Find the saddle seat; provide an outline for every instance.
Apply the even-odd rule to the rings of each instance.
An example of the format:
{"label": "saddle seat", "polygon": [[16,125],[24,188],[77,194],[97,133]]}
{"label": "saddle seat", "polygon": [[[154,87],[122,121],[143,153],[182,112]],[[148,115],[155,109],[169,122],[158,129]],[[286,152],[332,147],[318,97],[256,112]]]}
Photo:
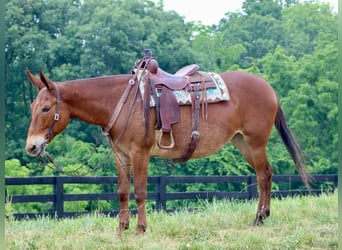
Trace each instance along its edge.
{"label": "saddle seat", "polygon": [[178,70],[175,74],[171,74],[166,72],[157,66],[159,65],[155,59],[152,59],[147,67],[147,69],[151,73],[150,78],[155,82],[153,83],[157,86],[164,86],[170,89],[171,90],[181,90],[187,87],[189,83],[189,77],[199,70],[199,65],[195,64],[188,65]]}
{"label": "saddle seat", "polygon": [[177,71],[174,75],[177,76],[190,76],[192,75],[199,70],[200,67],[196,64],[193,64],[185,66]]}

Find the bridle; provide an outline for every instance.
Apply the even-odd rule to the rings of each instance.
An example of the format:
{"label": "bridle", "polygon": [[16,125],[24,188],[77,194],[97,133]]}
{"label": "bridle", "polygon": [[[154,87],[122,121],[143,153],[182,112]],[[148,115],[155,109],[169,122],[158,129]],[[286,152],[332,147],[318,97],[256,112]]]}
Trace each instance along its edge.
{"label": "bridle", "polygon": [[43,161],[43,156],[46,156],[50,162],[54,165],[55,165],[54,161],[52,159],[49,155],[45,150],[45,149],[48,145],[49,142],[54,128],[56,124],[59,119],[59,109],[60,97],[60,93],[59,89],[56,84],[53,83],[56,91],[56,100],[55,111],[54,115],[53,120],[46,135],[44,144],[43,144],[40,152],[37,156],[39,160],[43,163],[45,163],[44,159]]}
{"label": "bridle", "polygon": [[43,155],[47,155],[47,153],[45,150],[45,149],[48,145],[49,142],[54,128],[56,124],[59,119],[59,109],[60,97],[60,93],[59,89],[56,84],[53,84],[56,91],[56,99],[55,112],[53,118],[53,120],[51,124],[45,137],[44,144],[42,144],[41,149],[41,150],[38,155],[38,158],[41,159]]}
{"label": "bridle", "polygon": [[[109,142],[114,153],[115,153],[115,149],[126,127],[136,99],[138,94],[139,86],[137,79],[136,73],[129,81],[124,93],[121,97],[118,104],[114,110],[110,119],[106,126],[102,127],[102,131],[106,136]],[[46,141],[43,146],[41,153],[38,155],[38,159],[43,163],[45,163],[43,156],[46,156],[51,164],[53,165],[56,170],[63,173],[67,173],[57,166],[53,160],[45,150],[52,135],[55,126],[60,117],[59,113],[60,93],[59,89],[56,84],[53,83],[54,87],[56,91],[56,100],[55,111],[53,119],[46,136]],[[129,106],[129,110],[126,116],[124,125],[115,141],[113,141],[111,137],[109,132],[113,127],[117,121],[123,108],[127,101],[130,92],[132,88],[134,88],[134,92],[131,99]],[[144,67],[142,59],[141,61],[137,62],[135,66],[137,68],[143,68],[145,71],[146,63]],[[79,169],[84,166],[84,165],[74,171],[73,172],[77,171]],[[107,155],[105,158],[109,157]]]}
{"label": "bridle", "polygon": [[56,124],[59,119],[59,109],[60,97],[60,93],[59,89],[55,83],[54,85],[56,92],[56,101],[54,117],[52,123],[49,128],[46,138],[47,142],[49,142],[54,128]]}
{"label": "bridle", "polygon": [[[88,161],[92,155],[95,151],[95,149],[98,143],[98,140],[96,143],[93,151],[89,156],[85,163],[81,164],[81,166],[71,171],[65,171],[57,165],[47,152],[45,150],[49,142],[55,126],[60,117],[59,110],[59,106],[61,98],[60,95],[60,91],[57,85],[53,83],[56,91],[56,100],[55,111],[54,115],[53,120],[50,126],[47,134],[45,140],[45,142],[41,151],[37,157],[42,164],[44,164],[52,169],[65,174],[70,175],[74,175],[73,173],[77,172],[78,171],[85,166]],[[110,154],[110,150],[109,152],[102,161],[100,161],[94,169],[87,172],[82,175],[86,175],[102,166],[102,163],[107,159]],[[44,155],[52,165],[52,166],[48,165],[44,159]]]}

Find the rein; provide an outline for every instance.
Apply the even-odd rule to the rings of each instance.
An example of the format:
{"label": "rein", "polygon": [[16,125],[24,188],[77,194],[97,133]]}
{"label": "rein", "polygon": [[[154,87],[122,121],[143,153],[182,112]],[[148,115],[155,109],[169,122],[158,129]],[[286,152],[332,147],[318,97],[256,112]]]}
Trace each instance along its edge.
{"label": "rein", "polygon": [[[126,88],[114,110],[110,119],[106,126],[103,127],[102,130],[104,134],[107,138],[109,142],[114,153],[115,153],[115,148],[122,136],[124,131],[128,124],[129,119],[133,109],[139,90],[139,86],[137,78],[137,75],[134,75],[132,79],[130,79]],[[114,142],[109,132],[115,125],[119,117],[124,106],[127,102],[128,97],[133,87],[135,87],[134,92],[132,96],[127,114],[125,118],[124,125],[121,129],[118,136]],[[71,175],[85,166],[85,164],[81,164],[81,166],[72,171],[65,171],[58,166],[57,165],[46,151],[43,149],[41,154],[38,155],[38,158],[41,163],[45,164],[52,169],[56,170],[61,173]],[[59,119],[59,113],[60,93],[59,89],[56,84],[54,84],[56,91],[56,101],[54,118],[51,124],[46,137],[46,141],[48,142],[51,137],[54,128],[56,124]],[[97,170],[101,165],[102,162],[107,159],[111,152],[109,151],[105,158],[98,164],[95,169],[82,175],[86,175]],[[136,68],[145,70],[147,65],[145,61],[141,60],[136,67]],[[44,155],[53,166],[47,165],[44,159]],[[95,150],[93,151],[86,161],[88,161],[91,156]],[[121,166],[125,165],[119,159]],[[47,146],[46,142],[45,146]]]}
{"label": "rein", "polygon": [[[139,84],[137,78],[137,74],[135,74],[132,79],[130,79],[126,88],[114,110],[111,117],[109,121],[105,127],[103,127],[103,132],[107,137],[108,141],[109,141],[113,151],[115,154],[115,148],[122,136],[124,131],[126,128],[136,100],[139,90]],[[117,137],[114,142],[110,135],[110,131],[115,125],[120,115],[123,108],[127,101],[128,96],[130,92],[133,87],[135,87],[133,95],[132,95],[128,111],[123,125]],[[145,70],[147,65],[144,60],[142,60],[137,63],[138,65],[134,67],[136,68]],[[121,161],[119,157],[118,158],[119,160],[122,167],[124,165]],[[133,70],[130,72],[134,72]]]}
{"label": "rein", "polygon": [[[102,165],[108,158],[111,154],[110,150],[106,155],[95,167],[88,171],[82,174],[78,174],[76,175],[75,173],[80,170],[86,166],[89,160],[93,155],[96,150],[96,148],[99,143],[99,139],[101,132],[100,128],[97,137],[96,142],[94,146],[92,151],[84,162],[78,167],[77,168],[70,171],[66,171],[59,167],[51,157],[45,150],[37,157],[39,161],[39,162],[60,173],[61,173],[74,176],[85,176],[99,169]],[[50,165],[45,161],[44,157],[46,157],[46,158],[51,165]]]}
{"label": "rein", "polygon": [[[84,167],[85,167],[90,158],[93,154],[94,153],[99,140],[97,139],[92,152],[90,154],[84,163],[81,164],[81,166],[71,171],[66,171],[59,167],[54,161],[45,149],[48,143],[47,143],[51,137],[53,130],[60,116],[59,113],[59,105],[61,97],[60,96],[60,91],[57,85],[53,83],[56,91],[56,102],[55,109],[54,118],[49,128],[46,138],[46,142],[42,151],[37,157],[38,159],[41,163],[58,172],[69,175],[76,175],[73,173],[75,173]],[[99,169],[104,161],[108,159],[108,158],[111,153],[111,151],[109,151],[103,160],[102,160],[91,170],[81,175],[86,175]],[[46,157],[48,161],[51,165],[47,164],[44,158],[44,156]],[[99,131],[99,135],[96,137],[99,137],[100,133]]]}

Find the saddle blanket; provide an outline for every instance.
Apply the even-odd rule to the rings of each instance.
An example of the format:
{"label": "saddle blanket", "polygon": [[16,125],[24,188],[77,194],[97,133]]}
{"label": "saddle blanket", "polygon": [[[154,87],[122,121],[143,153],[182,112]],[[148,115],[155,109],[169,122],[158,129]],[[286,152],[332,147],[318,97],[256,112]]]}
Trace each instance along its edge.
{"label": "saddle blanket", "polygon": [[[228,89],[222,78],[216,73],[208,72],[212,82],[212,84],[206,86],[205,90],[205,94],[203,96],[202,90],[198,90],[201,96],[201,101],[206,101],[209,103],[214,103],[222,101],[229,101],[230,97]],[[173,93],[175,96],[179,105],[191,105],[192,101],[191,93],[186,89],[180,90],[174,90]],[[141,96],[143,97],[146,84],[146,80],[142,73],[142,71],[138,71],[137,74]],[[150,103],[150,107],[155,107],[155,102],[153,94],[151,93]],[[160,96],[162,94],[159,92],[156,93]],[[191,83],[191,76],[190,81]]]}

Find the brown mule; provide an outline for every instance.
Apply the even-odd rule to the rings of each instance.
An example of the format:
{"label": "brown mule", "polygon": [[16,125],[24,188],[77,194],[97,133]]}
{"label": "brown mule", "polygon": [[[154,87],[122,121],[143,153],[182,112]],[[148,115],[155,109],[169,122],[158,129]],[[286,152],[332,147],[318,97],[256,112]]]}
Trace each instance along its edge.
{"label": "brown mule", "polygon": [[[129,74],[75,80],[55,83],[50,80],[41,72],[39,78],[25,70],[32,84],[40,91],[31,106],[32,116],[27,138],[26,151],[33,156],[37,156],[43,153],[47,145],[56,135],[64,130],[71,118],[77,119],[104,127],[115,117],[114,125],[109,129],[109,136],[115,142],[114,155],[116,162],[118,177],[118,194],[120,202],[119,227],[119,233],[128,228],[130,219],[128,207],[130,191],[130,175],[134,174],[134,191],[138,214],[136,234],[144,233],[147,225],[145,207],[148,166],[150,156],[158,156],[172,159],[181,157],[189,141],[189,137],[192,131],[192,115],[191,106],[180,106],[180,122],[173,125],[174,149],[162,149],[157,146],[154,140],[146,141],[146,133],[155,138],[154,125],[156,121],[155,109],[151,109],[149,131],[145,130],[143,112],[143,101],[141,95],[134,93],[136,81],[132,81],[133,77]],[[208,120],[200,119],[199,126],[200,138],[191,158],[196,158],[208,156],[216,152],[230,141],[239,149],[249,164],[255,169],[259,188],[259,201],[254,224],[257,225],[270,215],[270,208],[271,186],[273,169],[267,160],[266,148],[273,125],[277,128],[306,186],[309,187],[310,176],[306,171],[300,152],[300,148],[286,123],[283,113],[273,89],[266,81],[256,75],[240,72],[225,72],[220,75],[229,89],[230,97],[229,101],[212,104],[207,106]],[[117,106],[121,106],[120,112],[113,114]],[[127,91],[127,84],[132,84],[132,89]],[[123,103],[123,94],[127,99]]]}

